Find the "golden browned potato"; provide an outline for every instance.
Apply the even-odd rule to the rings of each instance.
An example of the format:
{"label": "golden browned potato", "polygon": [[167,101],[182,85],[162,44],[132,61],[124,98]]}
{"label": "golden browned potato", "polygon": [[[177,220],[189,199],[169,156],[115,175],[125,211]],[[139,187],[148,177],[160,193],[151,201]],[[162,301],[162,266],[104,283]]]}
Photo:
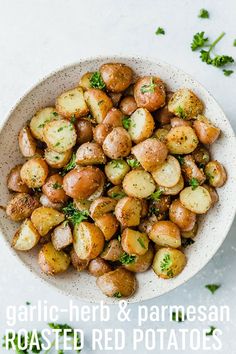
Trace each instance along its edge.
{"label": "golden browned potato", "polygon": [[154,133],[154,137],[155,137],[162,142],[164,142],[165,144],[166,140],[166,137],[169,131],[169,129],[165,128],[161,128],[157,129]]}
{"label": "golden browned potato", "polygon": [[144,76],[137,81],[134,87],[134,97],[138,107],[142,107],[147,109],[148,111],[152,112],[165,105],[166,95],[165,88],[164,84],[160,78],[152,76]]}
{"label": "golden browned potato", "polygon": [[168,108],[168,103],[173,93],[171,92],[167,92],[166,95],[166,105],[160,108],[155,112],[153,113],[154,115],[155,120],[162,126],[170,123],[171,118],[175,117],[174,116],[174,114],[169,111]]}
{"label": "golden browned potato", "polygon": [[173,156],[169,155],[164,163],[161,164],[152,171],[152,176],[157,184],[160,186],[167,187],[172,187],[176,185],[179,182],[181,174],[181,170],[180,165],[177,159]]}
{"label": "golden browned potato", "polygon": [[204,214],[210,209],[212,202],[210,194],[207,189],[201,186],[199,186],[194,189],[191,187],[187,187],[183,189],[180,193],[180,201],[182,205],[191,211],[197,214]]}
{"label": "golden browned potato", "polygon": [[193,124],[196,134],[200,142],[204,144],[213,144],[218,138],[220,134],[220,129],[216,127],[203,115],[198,115],[196,119]]}
{"label": "golden browned potato", "polygon": [[166,141],[167,147],[172,154],[188,154],[194,151],[196,148],[198,144],[198,139],[194,131],[191,127],[185,126],[180,126],[171,129],[166,136]]}
{"label": "golden browned potato", "polygon": [[95,225],[99,227],[101,231],[102,231],[106,241],[110,240],[114,235],[118,229],[119,225],[119,224],[116,218],[112,213],[107,213],[109,214],[105,214],[95,219]]}
{"label": "golden browned potato", "polygon": [[30,220],[31,219],[26,219],[22,224],[15,234],[12,241],[12,247],[19,251],[28,251],[34,247],[39,241],[40,239],[40,235]]}
{"label": "golden browned potato", "polygon": [[170,123],[172,128],[182,126],[191,126],[191,122],[178,117],[175,117],[171,119]]}
{"label": "golden browned potato", "polygon": [[46,124],[47,123],[53,120],[57,120],[62,119],[62,118],[55,109],[56,108],[51,107],[47,107],[38,111],[33,117],[30,122],[30,129],[34,137],[42,141],[44,141],[43,133],[43,129]]}
{"label": "golden browned potato", "polygon": [[83,89],[80,87],[75,87],[77,88],[62,93],[56,100],[56,102],[55,106],[58,113],[66,118],[70,118],[73,116],[77,118],[82,117],[89,113],[88,107],[85,101],[84,96]]}
{"label": "golden browned potato", "polygon": [[95,219],[102,216],[107,213],[114,211],[116,206],[117,202],[115,199],[108,197],[101,197],[93,201],[90,207],[90,216],[94,219]]}
{"label": "golden browned potato", "polygon": [[202,113],[204,107],[202,101],[190,90],[186,88],[182,88],[182,89],[177,90],[172,96],[169,101],[168,106],[169,111],[173,113],[181,118],[186,119],[191,119],[196,117],[197,115]]}
{"label": "golden browned potato", "polygon": [[143,217],[147,216],[149,208],[149,204],[147,200],[145,199],[141,199],[141,204],[142,208],[141,213],[141,218],[145,218]]}
{"label": "golden browned potato", "polygon": [[227,175],[225,170],[221,163],[219,163],[219,162],[215,160],[213,161],[208,162],[205,168],[205,173],[209,181],[209,184],[214,187],[220,187],[224,185],[227,179]]}
{"label": "golden browned potato", "polygon": [[122,187],[123,186],[118,185],[116,186],[115,186],[111,188],[107,191],[107,195],[110,197],[118,200],[124,197],[125,195],[124,191]]}
{"label": "golden browned potato", "polygon": [[38,199],[26,193],[19,193],[15,195],[14,195],[7,205],[6,209],[6,213],[9,218],[14,221],[19,221],[24,220],[24,219],[29,217],[35,209],[39,207],[39,203]]}
{"label": "golden browned potato", "polygon": [[45,182],[48,174],[48,167],[45,161],[41,158],[32,158],[23,164],[23,165],[20,172],[20,176],[23,182],[24,183],[30,188],[38,188],[42,186]]}
{"label": "golden browned potato", "polygon": [[51,229],[63,222],[65,218],[64,214],[52,208],[43,206],[34,210],[31,216],[31,220],[37,230],[41,236],[45,236]]}
{"label": "golden browned potato", "polygon": [[166,213],[168,211],[171,204],[171,197],[168,195],[160,195],[158,199],[151,200],[150,207],[150,209],[153,213],[154,214],[158,216],[158,215]]}
{"label": "golden browned potato", "polygon": [[111,99],[113,103],[114,107],[117,107],[119,103],[122,96],[122,93],[117,93],[109,92],[108,94]]}
{"label": "golden browned potato", "polygon": [[85,210],[88,211],[92,202],[92,201],[87,200],[89,199],[79,200],[78,200],[74,199],[73,202],[75,206],[78,210],[83,211]]}
{"label": "golden browned potato", "polygon": [[212,203],[212,207],[219,201],[219,197],[217,192],[215,188],[209,185],[205,184],[202,185],[202,186],[207,189],[211,197]]}
{"label": "golden browned potato", "polygon": [[136,255],[134,260],[133,262],[128,264],[124,264],[124,268],[125,268],[130,271],[135,273],[138,272],[144,272],[149,269],[152,263],[154,255],[154,251],[153,247],[149,242],[149,246],[147,252],[143,255],[140,256]]}
{"label": "golden browned potato", "polygon": [[48,165],[53,168],[57,168],[59,169],[67,165],[67,164],[70,160],[72,155],[72,150],[68,150],[64,152],[57,152],[48,148],[44,150],[44,158]]}
{"label": "golden browned potato", "polygon": [[158,250],[154,258],[152,267],[155,273],[160,277],[166,279],[172,278],[176,276],[181,273],[185,266],[187,261],[186,258],[185,254],[179,250],[170,248],[169,247],[167,248],[162,248]]}
{"label": "golden browned potato", "polygon": [[121,199],[120,199],[116,205],[115,210],[115,215],[117,219],[121,224],[124,227],[136,226],[139,225],[141,216],[142,209],[142,205],[140,200],[136,198],[129,197],[125,197]]}
{"label": "golden browned potato", "polygon": [[89,260],[83,260],[78,257],[73,247],[72,250],[70,252],[71,262],[73,266],[76,270],[76,271],[80,272],[84,270],[88,267],[89,263]]}
{"label": "golden browned potato", "polygon": [[19,133],[18,138],[19,147],[21,152],[24,157],[32,157],[35,155],[37,146],[36,147],[36,142],[31,133],[30,128],[26,126],[21,129]]}
{"label": "golden browned potato", "polygon": [[103,143],[103,150],[105,154],[106,155],[110,158],[113,159],[117,159],[128,156],[129,155],[131,150],[132,144],[130,136],[127,131],[123,128],[122,127],[119,127],[115,128],[108,134]]}
{"label": "golden browned potato", "polygon": [[184,187],[184,180],[182,176],[183,175],[181,175],[179,180],[177,184],[175,186],[171,187],[166,187],[160,186],[159,189],[160,190],[162,194],[167,195],[175,195],[179,194],[179,193]]}
{"label": "golden browned potato", "polygon": [[57,210],[61,210],[62,206],[63,208],[63,203],[52,203],[49,199],[45,194],[43,194],[41,195],[39,200],[42,206],[49,207]]}
{"label": "golden browned potato", "polygon": [[192,153],[192,155],[197,164],[202,168],[203,167],[210,161],[210,155],[208,150],[203,146],[198,146]]}
{"label": "golden browned potato", "polygon": [[165,221],[159,221],[154,224],[149,234],[150,239],[156,244],[160,246],[177,248],[181,246],[181,242],[180,231],[177,225],[174,223],[168,220],[163,220]]}
{"label": "golden browned potato", "polygon": [[134,146],[131,150],[131,151],[144,169],[150,172],[154,170],[161,164],[166,160],[168,152],[166,145],[162,142],[156,139],[150,138]]}
{"label": "golden browned potato", "polygon": [[92,76],[95,73],[91,72],[86,72],[88,73],[83,74],[79,82],[79,86],[85,91],[91,88],[90,80]]}
{"label": "golden browned potato", "polygon": [[28,193],[29,191],[29,187],[21,180],[20,173],[22,166],[23,165],[17,165],[11,169],[9,175],[8,173],[7,181],[7,185],[8,189],[15,192],[24,193]]}
{"label": "golden browned potato", "polygon": [[172,202],[172,203],[169,210],[169,216],[170,220],[178,226],[181,230],[182,231],[188,231],[192,230],[196,222],[196,214],[184,207],[178,199],[177,199]]}
{"label": "golden browned potato", "polygon": [[184,238],[194,238],[197,234],[198,228],[198,224],[197,221],[194,225],[194,226],[191,230],[187,231],[182,231],[181,229],[181,236]]}
{"label": "golden browned potato", "polygon": [[84,221],[80,223],[75,225],[73,233],[73,242],[74,248],[78,257],[83,260],[90,260],[96,258],[102,251],[104,247],[105,239],[104,241],[104,236],[102,232],[95,224]]}
{"label": "golden browned potato", "polygon": [[146,233],[142,233],[138,231],[128,228],[127,228],[122,232],[121,239],[121,243],[123,250],[127,253],[131,255],[143,255],[147,252],[149,243],[149,239]]}
{"label": "golden browned potato", "polygon": [[96,140],[94,141],[100,145],[102,145],[104,141],[107,136],[111,131],[112,129],[109,125],[101,123],[97,125],[93,128],[93,139]]}
{"label": "golden browned potato", "polygon": [[101,258],[105,259],[105,260],[114,262],[120,260],[120,258],[124,252],[124,251],[122,248],[120,241],[117,239],[114,239],[110,240],[101,254]]}
{"label": "golden browned potato", "polygon": [[63,178],[62,176],[58,174],[54,174],[49,177],[44,185],[43,184],[42,191],[48,198],[52,203],[62,203],[66,202],[68,198],[63,188]]}
{"label": "golden browned potato", "polygon": [[93,167],[89,166],[83,168],[79,170],[75,168],[69,172],[64,176],[63,183],[63,188],[68,196],[72,198],[79,199],[85,199],[91,197],[100,187],[104,185],[104,175],[100,169]]}
{"label": "golden browned potato", "polygon": [[97,122],[97,123],[101,123],[104,119],[109,111],[113,106],[112,100],[106,94],[106,93],[99,89],[88,89],[84,94],[85,99],[90,111]]}
{"label": "golden browned potato", "polygon": [[92,126],[91,122],[87,119],[81,118],[82,119],[77,119],[74,124],[75,130],[76,128],[77,138],[77,142],[78,144],[82,144],[91,141],[93,138],[93,133]]}
{"label": "golden browned potato", "polygon": [[133,96],[125,96],[121,101],[119,107],[121,111],[124,115],[130,116],[138,107],[137,108],[137,104]]}
{"label": "golden browned potato", "polygon": [[44,140],[46,143],[49,149],[53,150],[60,153],[71,149],[76,143],[77,136],[75,130],[74,125],[67,120],[66,119],[62,119],[55,121],[55,120],[48,123],[44,126],[43,132]]}
{"label": "golden browned potato", "polygon": [[131,68],[124,64],[118,63],[108,63],[102,65],[99,70],[101,74],[103,80],[106,86],[107,90],[112,92],[119,93],[123,91],[128,88],[132,81],[133,76],[133,72]]}
{"label": "golden browned potato", "polygon": [[72,233],[71,229],[67,221],[64,222],[56,227],[53,231],[51,237],[51,241],[53,245],[56,250],[60,250],[66,247],[71,244],[72,244],[73,240]]}
{"label": "golden browned potato", "polygon": [[55,275],[59,273],[65,272],[68,268],[70,264],[70,257],[63,251],[57,251],[53,246],[51,242],[44,244],[39,253],[38,260],[38,262],[40,267],[43,272],[48,275]]}
{"label": "golden browned potato", "polygon": [[126,174],[126,175],[123,181],[123,188],[125,193],[129,196],[139,198],[146,198],[150,196],[155,190],[156,186],[154,181],[151,175],[147,172],[143,170],[133,170]]}
{"label": "golden browned potato", "polygon": [[204,173],[196,164],[192,155],[188,155],[183,157],[181,167],[182,171],[185,176],[187,180],[191,182],[192,179],[195,179],[199,185],[203,184],[206,179],[206,177]]}
{"label": "golden browned potato", "polygon": [[103,121],[103,124],[105,124],[113,128],[119,127],[123,127],[122,118],[123,120],[124,115],[122,113],[119,109],[113,107],[113,108],[110,109]]}
{"label": "golden browned potato", "polygon": [[115,185],[120,185],[122,182],[126,174],[129,172],[130,168],[127,162],[126,161],[119,159],[121,160],[112,160],[108,162],[105,166],[105,173],[110,182],[114,184]]}
{"label": "golden browned potato", "polygon": [[111,297],[118,297],[116,298],[124,297],[128,297],[132,295],[135,291],[136,289],[136,280],[134,274],[123,268],[119,268],[115,270],[107,273],[106,273],[98,278],[96,284],[105,295]]}
{"label": "golden browned potato", "polygon": [[88,268],[89,273],[96,277],[98,277],[104,275],[104,274],[109,272],[113,270],[112,269],[110,265],[103,259],[100,257],[98,257],[90,261]]}
{"label": "golden browned potato", "polygon": [[151,114],[147,109],[143,108],[138,108],[131,116],[129,120],[129,125],[128,132],[133,142],[136,144],[148,138],[152,135],[155,125],[154,120]]}
{"label": "golden browned potato", "polygon": [[79,165],[83,165],[104,164],[106,163],[106,158],[102,149],[100,145],[96,143],[92,142],[88,142],[83,144],[81,144],[76,153],[76,163]]}

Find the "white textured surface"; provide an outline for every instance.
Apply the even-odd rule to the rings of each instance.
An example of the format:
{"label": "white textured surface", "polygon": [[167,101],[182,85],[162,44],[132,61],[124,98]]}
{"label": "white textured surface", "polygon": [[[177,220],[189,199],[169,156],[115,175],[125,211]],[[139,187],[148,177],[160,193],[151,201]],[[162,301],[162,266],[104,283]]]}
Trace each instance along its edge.
{"label": "white textured surface", "polygon": [[[224,77],[221,71],[201,63],[197,54],[192,53],[189,46],[193,33],[204,29],[210,37],[215,39],[223,30],[228,34],[219,45],[218,50],[236,57],[236,48],[232,46],[233,39],[236,38],[235,25],[235,17],[236,5],[234,1],[211,0],[198,2],[194,1],[154,0],[137,1],[129,0],[88,0],[84,1],[72,0],[40,0],[36,1],[24,0],[1,0],[0,25],[0,72],[1,76],[0,116],[4,117],[15,101],[31,86],[39,79],[54,69],[71,62],[75,62],[81,57],[100,54],[134,54],[155,56],[181,68],[195,77],[211,92],[222,106],[233,126],[236,130],[235,108],[236,82],[236,73],[230,77]],[[236,350],[234,335],[236,328],[235,322],[236,316],[236,280],[234,270],[236,266],[236,241],[235,237],[236,225],[234,224],[226,240],[218,253],[202,272],[184,286],[161,298],[146,302],[147,306],[166,304],[192,304],[196,305],[225,304],[229,305],[231,310],[231,323],[213,324],[223,330],[223,348],[220,353],[234,354]],[[68,299],[38,282],[9,254],[8,250],[1,240],[1,266],[0,285],[1,317],[0,332],[5,328],[4,313],[7,304],[24,304],[27,300],[34,303],[41,298],[64,307]],[[213,296],[204,288],[205,283],[221,282],[222,288]],[[208,8],[212,17],[209,21],[196,18],[200,7]],[[157,26],[165,27],[166,36],[155,36],[154,33]],[[166,323],[165,328],[179,328],[188,324]],[[87,334],[91,332],[91,323],[81,323]],[[133,323],[127,324],[127,336],[135,324],[135,315]],[[119,323],[112,321],[107,327],[122,327]],[[189,327],[201,328],[204,324],[190,323]],[[147,322],[144,327],[160,327]],[[102,327],[101,323],[94,323],[93,327]],[[82,352],[89,353],[89,343],[85,343],[88,348]],[[131,305],[134,312],[137,305]],[[43,325],[35,324],[35,328]],[[61,321],[67,321],[66,316]],[[126,353],[130,352],[127,346]],[[140,353],[144,352],[140,347]]]}

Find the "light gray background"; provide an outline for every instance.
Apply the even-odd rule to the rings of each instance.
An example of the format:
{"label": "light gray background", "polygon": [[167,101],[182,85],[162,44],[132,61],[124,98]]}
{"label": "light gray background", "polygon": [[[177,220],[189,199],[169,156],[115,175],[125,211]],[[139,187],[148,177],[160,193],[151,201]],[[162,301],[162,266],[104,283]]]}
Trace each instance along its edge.
{"label": "light gray background", "polygon": [[[236,35],[235,17],[236,1],[208,0],[197,1],[185,0],[66,0],[0,0],[0,120],[4,117],[15,102],[30,87],[45,75],[63,65],[78,61],[81,57],[105,54],[134,54],[156,57],[175,65],[189,73],[206,86],[223,108],[232,125],[236,129],[235,111],[236,107],[236,73],[230,77],[225,77],[220,70],[206,65],[199,60],[198,55],[190,50],[190,44],[193,34],[204,29],[210,38],[216,38],[223,30],[227,34],[217,47],[217,51],[236,57],[236,48],[231,45]],[[236,224],[234,223],[226,240],[217,254],[203,270],[189,282],[164,297],[145,302],[147,306],[164,304],[229,305],[231,312],[231,321],[227,323],[172,323],[159,324],[145,323],[145,328],[156,328],[162,326],[169,328],[202,328],[212,324],[223,330],[223,348],[220,353],[234,354],[236,350],[235,334],[236,328],[236,280],[234,271],[236,267]],[[0,288],[0,335],[5,330],[5,308],[11,304],[24,304],[27,300],[34,304],[40,299],[59,306],[65,306],[68,302],[67,298],[38,281],[11,256],[4,243],[0,240],[1,257]],[[88,339],[92,327],[102,328],[102,323],[79,323],[75,325],[84,329]],[[213,296],[204,287],[205,283],[221,283],[222,287]],[[132,305],[133,321],[126,325],[126,333],[129,338],[133,326],[136,326],[135,311],[138,305]],[[210,20],[202,20],[197,17],[200,8],[207,8],[210,13]],[[166,30],[166,36],[155,36],[155,30],[159,25]],[[114,328],[124,326],[115,321],[115,314],[107,327]],[[90,344],[88,340],[82,353],[90,353]],[[34,323],[33,327],[42,328],[44,323]],[[128,345],[124,353],[133,352]],[[68,320],[66,316],[61,316],[60,322]],[[137,353],[145,353],[141,346]],[[16,327],[20,328],[22,324],[18,323]],[[204,353],[200,350],[194,353]],[[193,352],[187,349],[188,354]]]}

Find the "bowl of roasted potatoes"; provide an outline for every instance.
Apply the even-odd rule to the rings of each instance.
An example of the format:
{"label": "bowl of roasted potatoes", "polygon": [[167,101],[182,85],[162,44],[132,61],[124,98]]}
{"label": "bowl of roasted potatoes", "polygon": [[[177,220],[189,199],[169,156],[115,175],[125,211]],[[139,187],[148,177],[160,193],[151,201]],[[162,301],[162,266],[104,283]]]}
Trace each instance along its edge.
{"label": "bowl of roasted potatoes", "polygon": [[35,86],[17,103],[3,123],[0,135],[0,150],[1,232],[12,253],[38,277],[69,296],[93,302],[117,303],[121,298],[133,303],[164,294],[189,280],[213,257],[225,238],[235,215],[236,175],[236,147],[234,133],[222,110],[212,96],[198,82],[182,71],[158,60],[135,57],[101,57],[83,60],[53,73]]}

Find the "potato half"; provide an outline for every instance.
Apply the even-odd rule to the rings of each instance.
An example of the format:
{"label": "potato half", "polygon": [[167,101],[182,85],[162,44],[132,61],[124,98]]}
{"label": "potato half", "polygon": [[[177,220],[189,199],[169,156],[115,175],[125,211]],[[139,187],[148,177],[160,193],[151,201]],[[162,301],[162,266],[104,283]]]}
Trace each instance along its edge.
{"label": "potato half", "polygon": [[139,255],[139,256],[143,255],[147,252],[149,243],[149,239],[147,235],[138,231],[128,228],[127,228],[122,232],[121,239],[121,245],[125,252],[131,255]]}
{"label": "potato half", "polygon": [[117,219],[121,224],[124,227],[136,226],[139,225],[141,216],[142,209],[142,205],[140,200],[136,198],[130,197],[125,197],[121,199],[120,199],[116,205],[115,211],[115,215]]}
{"label": "potato half", "polygon": [[18,138],[19,147],[21,152],[24,157],[32,157],[35,155],[37,146],[36,147],[36,142],[31,133],[30,128],[26,126],[21,129],[19,133]]}
{"label": "potato half", "polygon": [[30,220],[31,219],[26,219],[22,224],[15,234],[13,238],[12,243],[13,248],[14,248],[19,251],[28,251],[34,247],[39,241],[41,236],[35,228],[33,224]]}
{"label": "potato half", "polygon": [[23,220],[31,215],[34,210],[40,206],[40,204],[37,198],[30,195],[26,193],[19,193],[15,195],[14,195],[7,205],[6,209],[6,213],[9,218],[14,221],[19,221]]}
{"label": "potato half", "polygon": [[155,273],[160,277],[166,279],[172,278],[176,276],[180,273],[181,273],[185,266],[187,261],[185,256],[184,253],[179,250],[171,248],[167,247],[169,248],[162,248],[157,251],[153,261],[153,263],[152,267]]}
{"label": "potato half", "polygon": [[112,92],[117,93],[121,92],[128,88],[132,81],[133,73],[132,69],[126,65],[125,64],[117,63],[106,63],[101,66],[99,70],[101,74],[103,80],[105,84],[107,89]]}
{"label": "potato half", "polygon": [[124,251],[119,240],[117,239],[113,239],[111,240],[110,240],[101,254],[101,258],[106,259],[104,260],[115,262],[120,260],[120,258],[124,252]]}
{"label": "potato half", "polygon": [[88,165],[105,164],[106,162],[106,158],[104,153],[100,145],[96,143],[92,142],[88,142],[83,144],[81,144],[76,153],[76,163],[79,165]]}
{"label": "potato half", "polygon": [[72,155],[72,150],[68,150],[60,153],[55,151],[48,148],[46,150],[45,148],[44,156],[45,160],[50,167],[59,169],[67,165],[67,164],[70,160]]}
{"label": "potato half", "polygon": [[152,172],[152,176],[157,184],[160,186],[170,188],[170,187],[174,187],[179,181],[181,176],[181,170],[180,165],[177,159],[173,156],[169,155],[164,163],[159,166]]}
{"label": "potato half", "polygon": [[104,275],[104,274],[109,272],[112,271],[112,267],[110,266],[108,262],[107,262],[103,259],[100,257],[98,257],[90,261],[88,268],[89,273],[96,277],[98,277]]}
{"label": "potato half", "polygon": [[121,127],[117,127],[112,130],[106,137],[103,143],[103,150],[106,155],[107,156],[112,159],[119,159],[123,157],[125,157],[129,155],[131,150],[132,144],[130,136],[127,131],[123,128]]}
{"label": "potato half", "polygon": [[83,90],[81,87],[77,87],[77,88],[64,92],[56,99],[56,105],[55,105],[58,112],[60,114],[66,118],[70,118],[73,116],[77,118],[84,116],[89,113],[88,107],[85,101],[84,96]]}
{"label": "potato half", "polygon": [[169,210],[169,216],[170,220],[178,226],[181,230],[182,231],[189,231],[193,229],[196,222],[196,214],[184,207],[178,199],[177,199],[172,202],[172,203]]}
{"label": "potato half", "polygon": [[34,137],[42,141],[44,141],[43,130],[45,125],[49,122],[53,120],[57,120],[62,119],[62,116],[60,116],[54,107],[47,107],[38,111],[33,117],[30,122],[30,129]]}
{"label": "potato half", "polygon": [[119,223],[116,218],[112,213],[107,213],[109,214],[105,214],[95,219],[95,225],[99,227],[103,233],[104,236],[106,241],[110,240],[114,235],[118,229],[119,225]]}
{"label": "potato half", "polygon": [[65,272],[68,268],[70,264],[70,258],[65,252],[61,251],[57,251],[53,246],[51,242],[44,244],[39,253],[38,260],[38,262],[40,267],[43,272],[48,275],[55,275],[59,273]]}
{"label": "potato half", "polygon": [[88,89],[84,94],[85,100],[88,106],[90,111],[97,122],[97,123],[101,123],[104,119],[109,111],[113,106],[112,100],[106,94],[106,93],[101,90],[97,89]]}
{"label": "potato half", "polygon": [[20,176],[23,182],[30,188],[37,188],[42,187],[42,186],[45,182],[48,175],[48,167],[46,163],[43,158],[37,157],[36,158],[32,158],[23,164],[23,165],[20,172]]}
{"label": "potato half", "polygon": [[123,188],[126,194],[132,197],[142,198],[146,198],[150,196],[155,190],[156,188],[155,183],[152,177],[148,172],[141,170],[133,170],[126,174],[126,175],[123,181]]}
{"label": "potato half", "polygon": [[70,227],[67,221],[64,222],[56,227],[53,231],[51,236],[51,240],[53,245],[56,250],[60,250],[70,245],[73,241],[72,232]]}
{"label": "potato half", "polygon": [[149,234],[150,239],[156,244],[160,246],[177,248],[181,246],[181,242],[180,231],[177,225],[176,225],[172,222],[168,220],[163,220],[165,221],[159,221],[154,224]]}
{"label": "potato half", "polygon": [[171,128],[171,129],[166,136],[166,142],[168,150],[173,154],[188,154],[194,151],[196,148],[198,144],[198,139],[194,131],[191,127],[185,126],[178,126],[180,127]]}
{"label": "potato half", "polygon": [[108,162],[105,166],[105,173],[110,182],[114,184],[115,185],[120,185],[122,182],[126,174],[129,172],[130,168],[127,162],[123,160],[119,159],[120,160],[112,160]]}
{"label": "potato half", "polygon": [[154,251],[153,247],[149,242],[149,246],[147,252],[143,255],[140,256],[136,255],[134,260],[132,263],[126,264],[124,266],[126,269],[132,272],[143,272],[147,271],[150,267],[152,263],[154,255]]}
{"label": "potato half", "polygon": [[139,108],[131,115],[130,120],[130,122],[128,130],[128,132],[133,142],[137,144],[144,140],[148,138],[152,135],[155,126],[154,121],[154,120],[151,114],[147,109],[143,108]]}
{"label": "potato half", "polygon": [[100,197],[93,201],[90,207],[90,216],[94,219],[98,218],[102,216],[107,213],[114,211],[117,203],[117,200],[114,199],[109,197]]}
{"label": "potato half", "polygon": [[137,80],[137,81],[134,87],[134,97],[138,107],[143,107],[147,109],[147,110],[151,112],[156,110],[165,105],[166,96],[165,87],[163,82],[160,78],[152,76],[146,76]]}
{"label": "potato half", "polygon": [[205,116],[199,114],[193,124],[193,126],[200,142],[204,144],[213,144],[218,138],[220,134],[220,129],[214,126]]}
{"label": "potato half", "polygon": [[197,214],[204,214],[210,209],[212,202],[210,194],[207,189],[201,186],[199,186],[194,189],[191,188],[193,187],[187,187],[183,189],[180,193],[180,201],[182,205],[191,211]]}
{"label": "potato half", "polygon": [[63,222],[65,218],[64,214],[52,208],[46,207],[40,207],[36,209],[35,209],[32,214],[31,216],[31,220],[37,230],[41,236],[45,236],[51,229]]}
{"label": "potato half", "polygon": [[11,169],[9,175],[8,173],[7,181],[7,185],[8,189],[15,192],[24,193],[28,193],[30,189],[29,188],[22,180],[20,176],[20,172],[22,167],[22,165],[17,165]]}
{"label": "potato half", "polygon": [[79,258],[83,260],[90,260],[96,258],[102,251],[104,247],[104,236],[102,232],[95,224],[83,221],[79,224],[75,225],[73,234],[74,238],[73,245],[74,243],[74,248]]}
{"label": "potato half", "polygon": [[205,168],[205,172],[211,186],[214,187],[219,187],[223,186],[227,179],[226,171],[225,170],[222,164],[215,160],[214,161],[210,161],[206,166]]}
{"label": "potato half", "polygon": [[182,118],[187,119],[191,119],[202,113],[204,107],[202,101],[190,90],[186,88],[181,88],[174,93],[170,99],[168,103],[168,107],[169,111]]}
{"label": "potato half", "polygon": [[175,186],[171,187],[166,187],[160,186],[159,189],[162,193],[162,194],[167,195],[175,195],[179,194],[179,193],[184,187],[184,180],[182,176],[183,175],[181,175],[179,180],[177,184]]}

